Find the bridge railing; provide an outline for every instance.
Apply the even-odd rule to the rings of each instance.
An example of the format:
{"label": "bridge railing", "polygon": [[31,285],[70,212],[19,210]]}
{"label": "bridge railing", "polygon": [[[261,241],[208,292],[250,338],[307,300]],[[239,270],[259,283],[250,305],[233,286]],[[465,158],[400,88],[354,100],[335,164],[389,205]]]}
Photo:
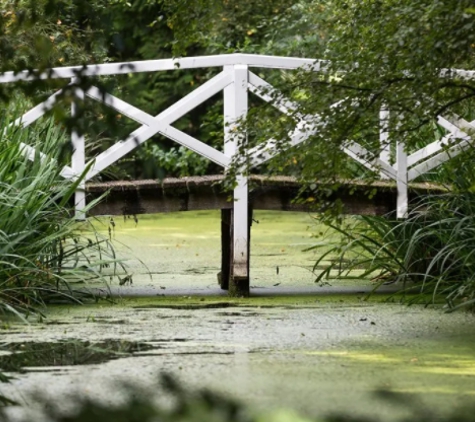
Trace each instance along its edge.
{"label": "bridge railing", "polygon": [[[160,134],[227,169],[238,153],[238,146],[245,141],[246,134],[238,130],[239,122],[246,117],[248,109],[248,96],[250,91],[285,114],[290,115],[297,120],[296,128],[290,135],[289,146],[295,146],[305,141],[317,132],[322,119],[319,115],[305,116],[298,113],[298,105],[286,98],[271,85],[253,72],[252,68],[305,69],[312,72],[325,72],[328,63],[322,60],[242,54],[223,55],[130,62],[56,68],[40,73],[26,71],[18,73],[7,72],[0,75],[0,83],[12,83],[22,81],[57,79],[66,79],[78,101],[83,101],[86,97],[103,104],[139,123],[141,126],[124,139],[119,141],[93,159],[91,163],[86,162],[84,136],[74,131],[71,135],[73,150],[71,165],[63,168],[61,174],[66,178],[76,178],[89,168],[85,178],[76,193],[76,213],[78,218],[85,218],[83,211],[86,204],[85,183],[155,135]],[[445,136],[408,155],[403,142],[390,139],[388,133],[389,110],[382,109],[380,115],[380,149],[376,155],[360,144],[350,140],[341,147],[346,154],[383,178],[395,180],[398,189],[397,216],[402,218],[407,214],[408,204],[407,183],[460,153],[473,140],[469,134],[475,129],[475,122],[468,122],[461,118],[439,116],[437,123],[448,132]],[[94,86],[83,89],[77,84],[79,78],[147,72],[172,71],[178,69],[211,68],[222,68],[221,72],[160,113],[152,115]],[[173,123],[220,91],[224,94],[224,145],[222,151],[214,148],[174,127]],[[248,195],[247,180],[243,173],[237,175],[237,185],[234,191],[233,247],[234,261],[234,274],[238,277],[247,277],[248,247]],[[64,87],[17,119],[14,124],[20,127],[28,127],[51,109],[61,97]],[[279,153],[274,139],[247,150],[252,166],[258,166]],[[475,74],[469,71],[451,70],[451,75],[456,74],[464,78],[473,78]],[[395,157],[391,157],[389,142],[395,142]],[[77,104],[73,101],[71,108],[71,116],[77,115]],[[32,149],[25,145],[25,153],[32,155]]]}
{"label": "bridge railing", "polygon": [[[68,79],[70,85],[74,85],[79,77],[115,75],[134,73],[166,71],[201,68],[222,67],[223,71],[164,111],[153,116],[124,101],[93,86],[84,91],[77,87],[74,92],[79,101],[87,97],[112,108],[142,125],[125,139],[118,142],[95,158],[85,179],[89,180],[144,142],[159,133],[207,158],[225,168],[229,166],[237,149],[236,129],[234,123],[246,116],[248,104],[247,99],[248,91],[256,94],[263,100],[272,104],[283,113],[290,114],[300,120],[295,131],[290,136],[290,146],[298,145],[314,134],[318,129],[319,116],[303,116],[296,113],[298,106],[278,93],[272,86],[250,70],[254,68],[297,69],[303,68],[315,72],[325,72],[327,62],[322,60],[242,54],[224,55],[142,61],[56,68],[40,73],[25,71],[17,73],[7,72],[0,75],[0,83],[9,83],[23,81],[55,79]],[[402,218],[407,212],[407,183],[438,166],[464,149],[472,138],[467,134],[475,129],[475,122],[439,116],[437,123],[448,132],[445,136],[408,155],[403,144],[396,141],[396,158],[391,162],[388,130],[389,110],[381,110],[380,116],[381,124],[380,136],[381,148],[379,156],[372,154],[359,144],[349,141],[342,147],[345,153],[371,170],[379,173],[383,178],[396,180],[398,187],[397,215]],[[224,91],[225,136],[223,153],[173,127],[175,121],[220,91]],[[84,137],[74,132],[71,136],[73,151],[71,166],[64,167],[62,175],[67,178],[75,178],[86,169]],[[55,105],[64,90],[60,90],[16,120],[15,124],[24,127],[31,125]],[[248,151],[253,166],[258,166],[276,155],[275,140],[271,140]],[[80,186],[76,196],[78,218],[85,205],[84,187]],[[449,74],[465,78],[475,78],[474,71],[451,69]],[[76,103],[71,105],[71,116],[76,114]],[[443,69],[441,76],[448,72]]]}

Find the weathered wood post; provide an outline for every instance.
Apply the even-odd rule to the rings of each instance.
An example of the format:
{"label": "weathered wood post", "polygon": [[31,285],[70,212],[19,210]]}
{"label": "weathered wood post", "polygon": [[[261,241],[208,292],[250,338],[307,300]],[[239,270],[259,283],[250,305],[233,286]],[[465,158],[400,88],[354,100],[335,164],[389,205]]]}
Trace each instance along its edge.
{"label": "weathered wood post", "polygon": [[[406,218],[408,211],[408,160],[407,153],[405,149],[405,144],[400,141],[396,141],[396,165],[397,203],[396,214],[397,218]],[[390,152],[389,121],[390,117],[389,112],[384,106],[380,111],[380,160],[391,166],[390,158]],[[388,175],[383,172],[379,172],[382,179],[389,179]],[[396,127],[399,127],[400,123],[399,121]]]}
{"label": "weathered wood post", "polygon": [[[380,111],[380,116],[379,114],[380,122],[380,137],[379,135],[380,143],[380,159],[384,162],[390,165],[390,143],[388,130],[389,126],[389,111],[383,107]],[[381,179],[389,180],[387,179],[391,178],[386,174],[384,172],[380,172]]]}
{"label": "weathered wood post", "polygon": [[[85,140],[83,135],[79,135],[77,131],[73,129],[71,136],[72,149],[73,149],[71,166],[74,174],[79,176],[84,172],[85,166]],[[75,193],[75,218],[78,220],[85,220],[86,218],[85,210],[86,204],[85,183],[84,178],[79,185]],[[78,88],[73,88],[73,95],[79,100],[84,100],[84,92]],[[73,118],[77,117],[77,103],[73,100],[71,107],[71,117]],[[71,78],[72,85],[77,82],[77,78]]]}
{"label": "weathered wood post", "polygon": [[218,275],[218,279],[221,289],[228,290],[229,286],[229,282],[231,274],[231,258],[233,253],[232,250],[232,209],[221,209],[221,270]]}
{"label": "weathered wood post", "polygon": [[405,143],[398,141],[396,145],[396,158],[397,180],[397,218],[407,218],[408,208],[408,186],[407,157],[407,153],[405,149]]}
{"label": "weathered wood post", "polygon": [[[229,250],[225,251],[230,255],[228,288],[230,296],[249,296],[249,221],[248,184],[247,177],[242,173],[238,171],[236,178],[236,186],[233,193],[233,207],[230,228],[231,232]],[[233,83],[224,88],[224,154],[231,158],[237,154],[239,146],[246,142],[247,138],[246,134],[239,129],[238,124],[247,115],[248,101],[248,65],[231,65],[223,67],[225,71],[232,72],[233,78]],[[225,280],[227,269],[223,265],[221,274],[222,280]]]}

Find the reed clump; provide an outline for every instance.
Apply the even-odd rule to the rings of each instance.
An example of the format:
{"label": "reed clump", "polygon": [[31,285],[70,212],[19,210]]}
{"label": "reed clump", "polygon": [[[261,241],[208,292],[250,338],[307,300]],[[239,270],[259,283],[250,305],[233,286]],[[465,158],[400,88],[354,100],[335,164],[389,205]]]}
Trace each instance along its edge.
{"label": "reed clump", "polygon": [[75,220],[73,210],[74,191],[82,178],[72,181],[63,179],[60,174],[69,140],[64,130],[51,119],[30,129],[21,129],[11,124],[6,118],[0,121],[0,316],[12,313],[23,318],[31,312],[38,313],[44,304],[57,298],[78,301],[85,293],[74,287],[91,279],[105,280],[101,273],[102,268],[115,261],[114,252],[108,240],[100,237],[87,222],[79,223]]}

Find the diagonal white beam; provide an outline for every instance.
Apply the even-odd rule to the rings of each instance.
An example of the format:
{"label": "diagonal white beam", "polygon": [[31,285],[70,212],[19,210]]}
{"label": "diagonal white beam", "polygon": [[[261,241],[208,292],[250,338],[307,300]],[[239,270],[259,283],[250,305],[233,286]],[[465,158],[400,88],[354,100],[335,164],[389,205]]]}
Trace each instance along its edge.
{"label": "diagonal white beam", "polygon": [[454,142],[453,134],[449,134],[436,141],[429,144],[415,152],[411,154],[407,157],[407,164],[409,168],[421,161],[423,161],[441,150],[449,145]]}
{"label": "diagonal white beam", "polygon": [[[204,143],[169,125],[163,123],[159,132],[165,136],[190,149],[199,154],[224,167],[228,167],[231,160],[220,151],[215,149]],[[101,92],[97,87],[91,87],[86,92],[87,96],[104,104],[145,126],[150,127],[158,123],[157,118],[118,98],[108,93]]]}
{"label": "diagonal white beam", "polygon": [[[432,154],[444,148],[444,145],[448,145],[452,144],[449,148],[435,155],[433,155],[425,161],[421,162],[413,167],[408,172],[408,180],[410,181],[425,173],[426,173],[447,161],[460,153],[471,144],[473,143],[473,137],[468,134],[467,132],[475,131],[474,122],[469,122],[457,116],[453,118],[446,118],[438,115],[438,124],[447,130],[451,132],[438,142],[439,145],[435,146],[430,145],[434,151]],[[458,139],[457,143],[453,144],[453,143],[454,139]],[[441,147],[437,150],[435,149],[439,146]]]}
{"label": "diagonal white beam", "polygon": [[446,150],[415,166],[411,168],[408,172],[408,181],[412,181],[419,176],[426,173],[447,161],[454,157],[465,150],[472,142],[467,140],[462,140],[462,141]]}
{"label": "diagonal white beam", "polygon": [[[390,165],[374,155],[356,142],[350,141],[345,144],[342,148],[345,153],[372,171],[377,172],[381,172],[391,179],[396,180],[397,178],[396,172]],[[278,143],[274,138],[261,145],[259,145],[249,150],[249,155],[251,167],[255,167],[269,160],[277,155],[281,152],[277,147]],[[310,136],[314,135],[317,131],[316,125],[304,127],[309,124],[306,122],[300,122],[290,137],[290,142],[285,146],[288,148],[295,146],[307,140]]]}
{"label": "diagonal white beam", "polygon": [[256,95],[273,106],[278,110],[284,114],[289,115],[295,114],[297,118],[304,118],[301,114],[297,112],[299,106],[294,102],[289,100],[274,87],[263,79],[251,72],[249,72],[249,89]]}
{"label": "diagonal white beam", "polygon": [[[470,136],[459,128],[456,124],[460,124],[469,130],[475,130],[475,120],[471,122],[468,122],[458,117],[454,119],[449,120],[441,116],[438,116],[437,123],[446,130],[450,132],[440,139],[429,144],[408,156],[408,167],[412,167],[418,163],[427,159],[437,153],[445,149],[454,145],[461,140],[471,140]],[[393,168],[395,168],[394,164]]]}
{"label": "diagonal white beam", "polygon": [[371,171],[384,173],[386,176],[395,180],[398,178],[396,172],[390,165],[379,158],[374,156],[375,155],[357,143],[353,141],[349,141],[344,145],[343,150],[345,153],[363,165]]}
{"label": "diagonal white beam", "polygon": [[[253,168],[271,159],[282,152],[282,150],[278,148],[279,142],[275,139],[271,139],[248,150],[248,154],[250,165]],[[289,136],[291,140],[285,144],[285,149],[287,149],[297,145],[305,141],[317,132],[316,126],[304,121],[300,121],[297,125],[294,131],[293,130]]]}
{"label": "diagonal white beam", "polygon": [[[59,96],[63,93],[63,89],[60,89],[41,103],[37,105],[17,119],[9,126],[11,127],[26,128],[35,122],[50,110],[51,110],[58,100]],[[24,143],[19,144],[23,150],[24,156],[32,162],[38,154],[41,161],[45,160],[50,158],[47,155]],[[75,175],[70,166],[65,166],[61,172],[61,176],[65,178],[71,178]],[[8,128],[4,133],[9,129]]]}
{"label": "diagonal white beam", "polygon": [[101,91],[98,87],[91,87],[85,91],[86,96],[114,109],[123,115],[143,125],[149,126],[156,122],[155,118],[149,114],[109,93]]}
{"label": "diagonal white beam", "polygon": [[191,150],[225,168],[230,166],[231,158],[228,157],[221,152],[189,135],[177,129],[170,125],[164,125],[164,126],[160,133],[165,136],[186,147]]}
{"label": "diagonal white beam", "polygon": [[[23,149],[22,153],[28,160],[33,161],[39,156],[39,159],[43,162],[46,160],[52,160],[47,155],[24,143],[20,143],[20,148]],[[70,166],[64,166],[61,171],[60,174],[63,178],[67,179],[71,179],[75,177],[75,174]]]}
{"label": "diagonal white beam", "polygon": [[50,96],[43,102],[37,105],[17,119],[11,124],[18,127],[25,128],[32,124],[41,117],[54,107],[54,106],[58,100],[58,97],[63,93],[63,89],[61,89],[56,92]]}
{"label": "diagonal white beam", "polygon": [[451,146],[455,143],[465,139],[465,136],[459,137],[451,133],[444,136],[439,140],[431,143],[410,155],[408,157],[408,167],[411,167],[422,161],[423,161],[435,154]]}
{"label": "diagonal white beam", "polygon": [[[231,160],[220,151],[213,148],[204,143],[169,125],[163,124],[163,129],[158,132],[169,138],[220,165],[224,167],[228,167]],[[124,115],[148,127],[155,125],[157,122],[156,118],[132,105],[108,93],[103,93],[97,87],[92,87],[86,91],[86,95],[91,98],[107,105]]]}
{"label": "diagonal white beam", "polygon": [[[345,153],[372,171],[376,172],[380,172],[385,176],[397,180],[396,171],[383,159],[374,157],[374,155],[357,143],[350,141],[342,148]],[[250,72],[250,83],[260,90],[262,87],[261,93],[256,92],[262,99],[278,107],[278,109],[284,113],[292,112],[297,109],[297,105],[284,97],[276,91],[273,91],[272,95],[266,95],[266,91],[275,90],[272,86],[262,79]],[[317,126],[320,122],[321,118],[318,114],[313,116],[306,116],[298,123],[296,128],[290,135],[290,141],[286,145],[286,149],[295,146],[305,141],[318,131]],[[255,167],[271,159],[281,152],[277,147],[278,143],[276,139],[270,139],[262,144],[250,149],[248,153],[251,167]],[[330,106],[333,108],[338,106],[341,102],[340,101]]]}
{"label": "diagonal white beam", "polygon": [[[294,131],[289,134],[290,140],[287,147],[293,147],[307,140],[311,136],[317,132],[317,125],[321,123],[321,116],[317,114],[313,115],[301,116],[302,118]],[[255,167],[269,160],[281,152],[276,147],[278,142],[274,139],[269,139],[269,140],[248,150],[248,155],[251,161],[251,167]],[[336,108],[345,100],[340,100],[329,107],[332,108]],[[291,102],[285,99],[290,107],[291,106]]]}
{"label": "diagonal white beam", "polygon": [[[227,72],[222,72],[186,96],[166,110],[154,117],[150,116],[129,104],[110,95],[106,97],[112,106],[119,111],[124,111],[132,118],[145,124],[133,132],[124,140],[117,143],[99,155],[95,160],[86,178],[87,181],[159,132],[171,138],[177,142],[206,157],[220,165],[225,167],[229,166],[229,160],[219,151],[169,126],[172,123],[206,100],[220,91],[232,82],[232,76]],[[87,95],[91,96],[98,92],[88,91]],[[102,101],[102,94],[97,101]]]}
{"label": "diagonal white beam", "polygon": [[475,127],[469,122],[463,119],[458,116],[449,117],[437,116],[437,123],[445,129],[453,134],[456,138],[462,138],[466,137],[468,132],[475,132]]}

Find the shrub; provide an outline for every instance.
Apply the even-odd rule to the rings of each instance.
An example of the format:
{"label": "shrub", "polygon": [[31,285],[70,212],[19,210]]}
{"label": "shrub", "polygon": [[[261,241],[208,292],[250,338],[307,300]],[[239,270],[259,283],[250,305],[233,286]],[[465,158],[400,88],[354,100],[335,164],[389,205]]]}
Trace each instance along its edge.
{"label": "shrub", "polygon": [[455,190],[446,194],[427,196],[412,208],[407,219],[399,220],[391,217],[359,216],[345,220],[340,224],[324,220],[326,225],[338,232],[341,236],[331,242],[323,242],[310,249],[326,247],[326,251],[315,264],[314,271],[329,257],[335,257],[329,266],[318,273],[317,280],[346,277],[364,279],[370,278],[377,283],[376,288],[384,283],[400,281],[406,288],[406,282],[411,282],[411,289],[420,292],[419,299],[426,298],[429,293],[434,301],[437,295],[444,297],[449,309],[475,305],[475,193],[468,190],[463,191]]}

